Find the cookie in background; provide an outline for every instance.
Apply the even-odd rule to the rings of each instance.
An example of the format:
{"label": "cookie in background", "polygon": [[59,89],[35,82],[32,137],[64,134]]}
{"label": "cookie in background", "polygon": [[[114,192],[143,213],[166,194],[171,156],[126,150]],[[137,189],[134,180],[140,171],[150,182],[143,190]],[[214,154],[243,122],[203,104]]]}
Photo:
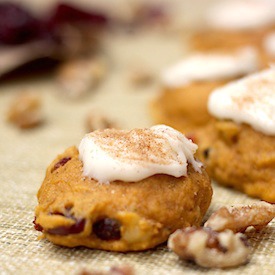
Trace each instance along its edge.
{"label": "cookie in background", "polygon": [[69,247],[84,246],[91,248],[114,251],[137,251],[149,249],[166,241],[171,233],[180,228],[190,226],[199,226],[210,204],[212,196],[211,182],[202,164],[193,157],[198,146],[177,131],[164,125],[157,125],[150,128],[134,129],[130,131],[113,129],[98,130],[85,135],[78,149],[74,146],[69,148],[55,159],[47,169],[45,178],[38,194],[38,205],[35,212],[35,227],[38,231],[42,231],[44,236],[53,243]]}
{"label": "cookie in background", "polygon": [[244,47],[229,53],[216,51],[205,53],[197,52],[188,56],[173,66],[165,70],[161,76],[162,80],[162,89],[155,100],[151,103],[151,112],[156,123],[163,123],[171,126],[186,134],[194,139],[196,143],[200,144],[199,132],[207,125],[212,118],[207,109],[207,102],[209,94],[216,88],[222,86],[228,82],[239,78],[259,69],[259,60],[257,51],[252,47]]}
{"label": "cookie in background", "polygon": [[193,35],[191,42],[193,49],[206,52],[216,50],[232,51],[244,46],[253,46],[257,48],[259,52],[263,57],[262,62],[262,67],[266,67],[270,61],[266,58],[264,44],[264,40],[269,34],[275,30],[275,1],[247,0],[224,0],[226,1],[221,1],[209,7],[205,14],[203,22],[203,28]]}
{"label": "cookie in background", "polygon": [[207,170],[210,176],[222,185],[231,186],[251,196],[274,203],[275,201],[275,95],[275,70],[271,68],[251,75],[237,81],[232,82],[212,92],[208,101],[208,108],[209,112],[215,119],[208,126],[204,133],[203,143],[199,150],[199,154],[206,164]]}

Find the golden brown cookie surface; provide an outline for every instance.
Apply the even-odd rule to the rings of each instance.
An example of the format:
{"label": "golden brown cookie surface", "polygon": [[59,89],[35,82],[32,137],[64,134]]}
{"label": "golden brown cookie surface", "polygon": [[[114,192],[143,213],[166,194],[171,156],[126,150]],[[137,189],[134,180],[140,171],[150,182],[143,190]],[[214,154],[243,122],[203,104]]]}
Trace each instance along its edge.
{"label": "golden brown cookie surface", "polygon": [[131,251],[149,249],[167,240],[168,236],[178,228],[200,224],[204,215],[210,204],[212,193],[210,181],[205,171],[200,174],[188,166],[188,176],[177,178],[165,175],[156,175],[137,182],[127,182],[117,181],[106,184],[101,184],[94,180],[82,176],[82,163],[79,159],[78,150],[74,147],[70,147],[61,155],[56,158],[47,170],[45,179],[38,193],[39,204],[36,210],[36,224],[43,232],[46,238],[56,244],[72,247],[79,246],[116,251]]}
{"label": "golden brown cookie surface", "polygon": [[260,65],[259,63],[261,69],[269,67],[270,63],[274,62],[274,58],[267,54],[263,44],[266,36],[275,30],[274,26],[270,26],[263,29],[249,30],[237,32],[232,31],[218,30],[208,30],[199,32],[193,35],[191,39],[191,46],[195,51],[206,52],[219,51],[228,53],[229,52],[233,52],[243,47],[253,47],[257,50],[259,57]]}
{"label": "golden brown cookie surface", "polygon": [[207,52],[216,50],[229,52],[245,46],[255,46],[260,44],[260,40],[267,31],[260,30],[262,31],[255,30],[235,32],[231,31],[217,30],[209,30],[203,31],[197,33],[192,37],[191,42],[192,48],[197,51]]}
{"label": "golden brown cookie surface", "polygon": [[239,125],[231,121],[214,121],[203,134],[204,136],[203,143],[199,151],[199,155],[205,162],[209,175],[223,185],[231,186],[251,196],[257,197],[270,202],[275,202],[275,137],[266,135],[255,130],[245,124]]}
{"label": "golden brown cookie surface", "polygon": [[157,123],[163,123],[171,126],[186,134],[190,133],[195,134],[197,130],[205,126],[211,119],[211,117],[207,109],[207,102],[209,94],[216,88],[225,84],[225,81],[213,81],[209,82],[200,82],[192,83],[187,86],[179,88],[166,88],[155,101],[151,104],[151,112],[153,117]]}

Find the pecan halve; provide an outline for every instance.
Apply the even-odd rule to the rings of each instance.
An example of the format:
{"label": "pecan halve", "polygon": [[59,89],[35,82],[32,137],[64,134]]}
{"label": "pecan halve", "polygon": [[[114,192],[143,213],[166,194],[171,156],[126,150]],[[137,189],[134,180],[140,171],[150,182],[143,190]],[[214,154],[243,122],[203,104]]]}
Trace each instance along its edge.
{"label": "pecan halve", "polygon": [[265,202],[258,202],[251,205],[241,205],[229,207],[222,207],[212,214],[205,224],[204,227],[209,227],[216,231],[220,232],[229,229],[235,232],[244,232],[247,228],[251,226],[255,228],[256,230],[260,230],[266,226],[275,216],[275,205],[270,204]]}
{"label": "pecan halve", "polygon": [[235,234],[229,230],[220,233],[216,232],[209,228],[198,228],[190,227],[192,228],[179,229],[170,236],[168,242],[168,247],[176,253],[183,260],[193,261],[197,264],[204,267],[209,267],[224,268],[237,266],[246,263],[249,257],[249,250],[245,235],[239,233]]}

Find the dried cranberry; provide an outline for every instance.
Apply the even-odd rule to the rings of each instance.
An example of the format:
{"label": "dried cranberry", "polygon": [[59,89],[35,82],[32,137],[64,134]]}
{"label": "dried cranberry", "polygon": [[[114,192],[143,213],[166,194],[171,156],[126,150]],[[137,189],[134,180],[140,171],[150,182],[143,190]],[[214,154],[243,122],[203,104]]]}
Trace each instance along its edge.
{"label": "dried cranberry", "polygon": [[84,230],[85,224],[85,219],[79,219],[81,220],[76,220],[76,223],[70,226],[62,226],[46,230],[48,234],[59,235],[66,236],[64,235],[76,234],[80,233]]}
{"label": "dried cranberry", "polygon": [[71,157],[65,157],[63,158],[55,164],[52,170],[50,171],[52,172],[59,168],[59,167],[64,166],[70,159],[71,161]]}
{"label": "dried cranberry", "polygon": [[13,45],[20,44],[39,39],[45,39],[54,42],[57,38],[55,37],[56,33],[56,28],[58,28],[62,25],[68,23],[73,24],[76,22],[83,22],[83,23],[97,26],[101,25],[104,26],[108,21],[107,17],[99,13],[91,11],[85,11],[69,5],[67,4],[59,4],[48,18],[44,18],[38,19],[29,11],[22,6],[12,3],[6,2],[4,3],[0,3],[0,44],[9,44]]}
{"label": "dried cranberry", "polygon": [[[50,35],[48,39],[50,42],[54,42],[57,48],[58,56],[62,55],[64,45],[71,42],[66,41],[69,39],[80,39],[81,35],[87,36],[93,31],[90,27],[95,27],[96,30],[99,27],[105,27],[108,22],[108,17],[100,13],[93,11],[83,10],[65,3],[62,3],[57,5],[51,14],[46,21],[45,28],[49,31]],[[77,37],[71,37],[72,33],[68,32],[68,25],[70,30],[71,27],[75,31],[79,32]],[[85,33],[86,28],[88,25],[89,32]]]}
{"label": "dried cranberry", "polygon": [[143,8],[143,19],[145,22],[145,24],[147,20],[149,23],[153,21],[161,21],[167,18],[167,14],[165,11],[165,7],[156,5],[150,5],[146,6],[146,4]]}
{"label": "dried cranberry", "polygon": [[22,7],[13,3],[0,3],[0,44],[19,44],[27,42],[39,36],[41,31],[42,22],[36,18],[28,11]]}
{"label": "dried cranberry", "polygon": [[121,237],[120,226],[121,228],[120,222],[117,220],[109,218],[104,218],[97,221],[93,224],[93,233],[99,238],[103,240],[109,241],[110,240],[119,240]]}
{"label": "dried cranberry", "polygon": [[102,14],[98,13],[99,12],[86,11],[73,6],[65,3],[60,3],[56,8],[52,16],[49,21],[54,25],[56,25],[66,23],[79,22],[83,22],[98,25],[104,25],[108,22],[107,17]]}
{"label": "dried cranberry", "polygon": [[203,150],[203,155],[206,160],[209,156],[210,150],[210,149],[211,148],[207,148]]}
{"label": "dried cranberry", "polygon": [[41,232],[43,231],[43,228],[40,224],[36,223],[36,217],[35,217],[33,222],[34,226],[34,229]]}

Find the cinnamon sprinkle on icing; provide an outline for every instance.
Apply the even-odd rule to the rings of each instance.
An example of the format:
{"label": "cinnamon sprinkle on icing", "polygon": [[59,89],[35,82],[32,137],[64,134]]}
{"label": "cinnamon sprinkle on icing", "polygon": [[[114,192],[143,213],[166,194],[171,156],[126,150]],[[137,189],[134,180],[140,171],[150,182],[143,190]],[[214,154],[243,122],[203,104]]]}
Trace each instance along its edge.
{"label": "cinnamon sprinkle on icing", "polygon": [[275,70],[272,68],[249,76],[237,81],[232,82],[224,86],[213,91],[208,100],[208,111],[214,116],[220,119],[230,119],[238,123],[247,123],[256,130],[268,135],[275,135]]}
{"label": "cinnamon sprinkle on icing", "polygon": [[108,182],[116,180],[129,181],[138,181],[155,174],[168,174],[176,177],[187,176],[187,167],[188,163],[192,164],[195,171],[200,172],[201,164],[194,159],[194,154],[197,149],[197,145],[180,133],[172,128],[164,125],[158,125],[150,128],[138,129],[134,129],[130,131],[113,129],[97,130],[86,135],[82,140],[79,147],[80,158],[83,162],[83,175],[93,178],[101,182]]}

